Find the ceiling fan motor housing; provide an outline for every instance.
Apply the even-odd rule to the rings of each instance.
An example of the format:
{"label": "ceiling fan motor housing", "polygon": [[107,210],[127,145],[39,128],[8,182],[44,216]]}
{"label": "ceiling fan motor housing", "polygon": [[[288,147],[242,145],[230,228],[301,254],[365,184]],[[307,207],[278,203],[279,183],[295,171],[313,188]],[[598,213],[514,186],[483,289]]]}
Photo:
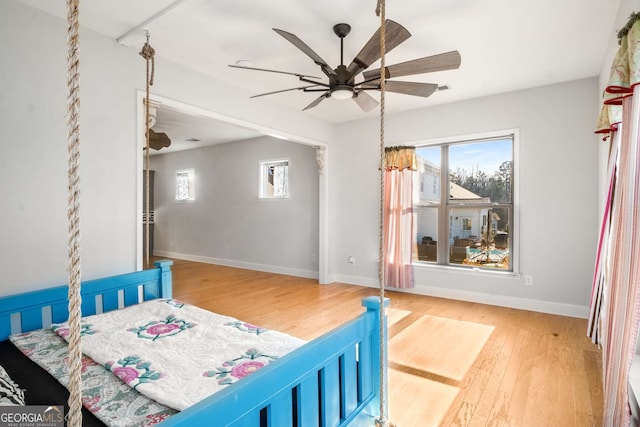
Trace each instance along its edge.
{"label": "ceiling fan motor housing", "polygon": [[[370,90],[381,90],[381,69],[364,71],[382,56],[380,36],[384,27],[385,32],[385,51],[389,52],[411,36],[410,32],[397,22],[387,19],[365,44],[348,66],[344,66],[344,38],[350,33],[351,25],[344,23],[333,25],[333,31],[340,39],[340,65],[334,69],[311,48],[294,34],[275,28],[273,30],[303,52],[318,66],[328,79],[327,83],[320,81],[318,77],[283,71],[230,65],[234,67],[294,75],[309,85],[270,92],[253,96],[254,97],[295,90],[307,92],[322,92],[319,96],[302,110],[307,110],[316,106],[323,100],[330,97],[338,99],[353,99],[363,111],[367,112],[378,106],[378,102],[366,92]],[[383,77],[386,91],[416,96],[427,97],[431,95],[440,87],[436,84],[430,83],[399,81],[390,80],[391,78],[454,69],[460,67],[461,59],[459,52],[453,51],[441,54],[424,57],[385,67]],[[361,74],[364,80],[356,83],[355,78]]]}
{"label": "ceiling fan motor housing", "polygon": [[351,28],[352,27],[348,24],[344,23],[341,23],[334,25],[333,29],[335,34],[339,37],[342,38],[346,37],[350,32]]}
{"label": "ceiling fan motor housing", "polygon": [[352,98],[354,91],[354,85],[355,77],[347,69],[346,65],[340,65],[334,70],[337,76],[333,76],[333,80],[330,91],[332,97],[339,99],[343,99]]}

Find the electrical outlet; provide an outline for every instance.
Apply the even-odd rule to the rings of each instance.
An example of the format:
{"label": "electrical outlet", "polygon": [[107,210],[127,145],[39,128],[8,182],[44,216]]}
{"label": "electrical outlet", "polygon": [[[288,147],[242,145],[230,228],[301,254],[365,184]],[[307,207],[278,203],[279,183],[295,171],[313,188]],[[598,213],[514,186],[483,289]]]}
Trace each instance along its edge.
{"label": "electrical outlet", "polygon": [[311,255],[311,260],[312,262],[316,262],[316,255],[314,254]]}
{"label": "electrical outlet", "polygon": [[353,265],[355,265],[355,258],[353,256],[349,256],[348,258],[348,262]]}
{"label": "electrical outlet", "polygon": [[533,276],[529,275],[525,275],[525,285],[530,286],[534,285],[533,284]]}

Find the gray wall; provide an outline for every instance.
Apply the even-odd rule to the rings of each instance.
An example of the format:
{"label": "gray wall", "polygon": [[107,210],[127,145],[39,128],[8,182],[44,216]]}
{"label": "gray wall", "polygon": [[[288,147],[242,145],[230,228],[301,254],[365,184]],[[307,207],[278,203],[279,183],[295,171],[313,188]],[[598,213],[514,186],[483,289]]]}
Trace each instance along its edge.
{"label": "gray wall", "polygon": [[[477,99],[387,116],[387,143],[393,144],[509,128],[520,128],[520,272],[534,277],[534,286],[525,287],[521,276],[417,268],[417,292],[475,300],[511,306],[584,315],[588,304],[597,232],[597,150],[602,146],[592,133],[599,102],[596,78]],[[66,169],[65,92],[66,76],[65,21],[13,1],[2,1],[0,9],[0,55],[3,59],[0,79],[0,295],[66,282]],[[83,275],[85,279],[135,270],[141,195],[137,185],[140,170],[139,121],[136,117],[136,92],[144,88],[144,62],[138,55],[139,48],[124,48],[111,39],[85,30],[81,31],[81,156]],[[154,94],[258,125],[297,141],[327,143],[329,274],[333,280],[370,285],[376,284],[378,217],[378,123],[374,118],[334,126],[317,120],[311,115],[273,104],[265,97],[251,101],[247,92],[157,57]],[[241,236],[248,241],[254,237],[250,231]],[[346,262],[349,255],[356,259],[355,266]],[[250,261],[267,264],[270,260]]]}
{"label": "gray wall", "polygon": [[[156,171],[155,198],[156,223],[155,228],[155,254],[315,278],[318,278],[318,168],[313,147],[266,136],[259,138],[212,146],[200,149],[152,156],[151,167]],[[289,158],[290,197],[286,199],[259,199],[259,161]],[[194,169],[196,177],[196,202],[175,203],[175,170]]]}
{"label": "gray wall", "polygon": [[[0,295],[64,284],[67,279],[67,226],[66,215],[67,195],[66,98],[66,21],[11,0],[0,1],[0,48],[0,208]],[[140,47],[124,48],[114,40],[81,28],[80,35],[81,234],[83,279],[134,271],[138,260],[137,245],[141,245],[141,230],[136,229],[141,219],[141,187],[137,188],[141,167],[141,128],[136,116],[136,93],[145,88],[144,61],[138,54]],[[307,114],[275,104],[266,99],[252,100],[249,93],[163,59],[156,54],[156,73],[152,93],[165,97],[259,125],[263,130],[313,141],[326,142],[332,140],[333,128]]]}
{"label": "gray wall", "polygon": [[[415,267],[416,292],[544,311],[582,316],[587,316],[598,226],[597,211],[598,189],[598,138],[592,133],[597,114],[598,84],[595,78],[475,99],[392,115],[385,120],[388,146],[439,138],[488,132],[516,128],[520,130],[520,155],[516,162],[519,175],[519,230],[520,275],[473,271],[439,267]],[[330,212],[335,245],[331,249],[336,280],[352,283],[377,284],[378,176],[376,167],[378,159],[376,121],[370,120],[345,124],[338,127],[340,143],[332,146],[330,160],[333,173],[330,177],[330,206],[349,206]],[[524,275],[533,275],[533,286],[524,286]],[[356,257],[355,267],[347,262],[348,256]],[[358,159],[358,172],[354,174],[353,159]]]}

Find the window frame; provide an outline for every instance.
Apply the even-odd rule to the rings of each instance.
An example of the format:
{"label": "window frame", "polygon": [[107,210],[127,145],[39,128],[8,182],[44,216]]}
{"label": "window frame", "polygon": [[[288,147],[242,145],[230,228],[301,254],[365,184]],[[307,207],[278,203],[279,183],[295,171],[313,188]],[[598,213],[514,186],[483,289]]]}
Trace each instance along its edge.
{"label": "window frame", "polygon": [[[185,169],[180,169],[175,171],[175,190],[174,201],[177,203],[188,203],[195,202],[196,198],[195,189],[195,183],[196,179],[195,174],[195,170],[192,168],[187,168]],[[184,199],[178,199],[178,178],[179,174],[183,174],[187,173],[189,177],[189,196]]]}
{"label": "window frame", "polygon": [[[290,158],[276,158],[278,159],[260,160],[259,163],[258,198],[261,200],[289,200],[291,197],[291,162]],[[268,166],[277,164],[287,162],[287,194],[283,196],[270,195],[266,194],[266,181],[268,180],[267,175]]]}
{"label": "window frame", "polygon": [[[436,203],[427,203],[413,206],[434,209],[436,209],[438,225],[437,230],[438,242],[445,238],[446,244],[437,244],[437,262],[423,261],[414,258],[412,263],[415,268],[457,269],[467,271],[481,271],[485,273],[508,275],[520,275],[519,256],[520,239],[519,224],[519,199],[520,139],[518,127],[482,133],[454,136],[414,142],[410,144],[417,149],[424,148],[449,146],[495,140],[507,137],[512,137],[512,164],[511,203],[473,203],[474,208],[491,208],[509,207],[510,248],[509,257],[510,269],[506,270],[468,266],[450,262],[449,255],[451,246],[450,239],[450,217],[452,208],[468,207],[471,205],[449,200],[450,184],[448,150],[440,149],[440,173],[439,177],[440,191],[440,201]],[[418,243],[418,237],[414,229],[414,242]],[[416,223],[417,214],[414,209],[414,223]]]}

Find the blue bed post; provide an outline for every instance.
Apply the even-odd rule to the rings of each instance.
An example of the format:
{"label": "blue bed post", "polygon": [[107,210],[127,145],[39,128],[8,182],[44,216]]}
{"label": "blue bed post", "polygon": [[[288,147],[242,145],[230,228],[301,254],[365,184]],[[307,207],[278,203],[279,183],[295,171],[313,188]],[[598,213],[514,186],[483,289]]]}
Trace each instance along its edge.
{"label": "blue bed post", "polygon": [[[363,299],[362,304],[368,311],[375,314],[376,319],[372,343],[372,359],[377,370],[373,374],[373,385],[376,397],[372,403],[372,409],[375,410],[375,415],[379,417],[380,399],[380,377],[379,373],[380,349],[380,343],[379,316],[381,315],[380,298],[377,296],[371,296]],[[384,326],[385,348],[388,348],[387,319],[385,315]],[[385,351],[385,357],[383,369],[387,372],[388,368],[388,351]],[[385,395],[388,397],[388,375],[384,375],[387,380],[384,385]],[[390,298],[385,298],[384,301],[385,308],[389,306],[390,302]],[[385,402],[385,413],[388,413],[388,398]]]}
{"label": "blue bed post", "polygon": [[160,261],[155,261],[154,265],[160,269],[160,286],[161,298],[172,298],[172,277],[170,268],[174,261],[166,260],[162,260]]}

